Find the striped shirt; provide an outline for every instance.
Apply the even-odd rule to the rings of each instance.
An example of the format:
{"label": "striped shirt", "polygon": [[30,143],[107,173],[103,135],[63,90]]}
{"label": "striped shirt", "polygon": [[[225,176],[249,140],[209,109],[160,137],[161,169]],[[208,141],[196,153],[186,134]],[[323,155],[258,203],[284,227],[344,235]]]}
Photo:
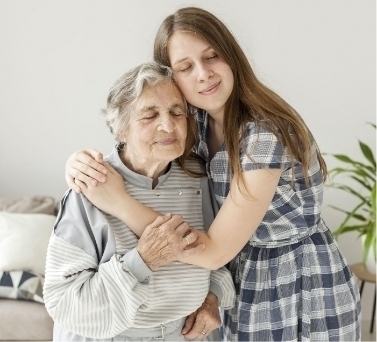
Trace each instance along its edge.
{"label": "striped shirt", "polygon": [[[224,268],[212,272],[200,267],[176,261],[160,267],[153,272],[145,265],[136,249],[138,238],[123,222],[102,212],[92,205],[83,195],[68,191],[62,202],[62,206],[48,248],[44,292],[45,304],[48,311],[58,325],[65,329],[80,335],[93,338],[108,338],[118,335],[130,328],[143,328],[154,327],[184,317],[193,312],[202,304],[210,288],[220,299],[220,305],[224,308],[232,307],[235,299],[234,288],[229,271]],[[137,200],[164,214],[168,212],[181,215],[192,226],[198,229],[202,229],[210,224],[208,214],[211,203],[207,178],[190,178],[176,163],[172,161],[169,171],[159,178],[159,184],[152,190],[152,179],[133,172],[125,167],[114,149],[107,161],[124,177],[127,191]],[[189,167],[198,170],[198,163],[191,161]]]}

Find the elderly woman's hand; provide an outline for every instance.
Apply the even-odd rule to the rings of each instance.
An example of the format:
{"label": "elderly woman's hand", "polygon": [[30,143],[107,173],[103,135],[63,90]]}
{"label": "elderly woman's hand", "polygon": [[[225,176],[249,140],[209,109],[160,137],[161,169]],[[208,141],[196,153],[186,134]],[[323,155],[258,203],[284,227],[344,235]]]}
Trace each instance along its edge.
{"label": "elderly woman's hand", "polygon": [[107,181],[104,183],[100,183],[96,186],[86,185],[86,183],[82,182],[76,177],[75,182],[76,186],[80,187],[81,191],[88,199],[91,203],[101,210],[113,216],[117,217],[119,213],[122,209],[122,200],[127,193],[125,187],[124,180],[120,174],[110,165],[106,162],[103,167],[105,167],[107,171]]}
{"label": "elderly woman's hand", "polygon": [[66,181],[69,187],[78,193],[83,189],[75,183],[75,178],[82,182],[87,186],[96,186],[98,182],[106,182],[106,177],[107,171],[104,166],[102,153],[92,149],[88,149],[75,152],[69,157],[66,163],[65,176]]}
{"label": "elderly woman's hand", "polygon": [[209,292],[205,300],[200,308],[186,318],[185,324],[182,330],[182,334],[188,339],[204,339],[215,329],[221,326],[221,320],[218,305],[218,299],[216,295],[211,292]]}
{"label": "elderly woman's hand", "polygon": [[190,246],[198,239],[198,234],[196,230],[190,228],[188,224],[184,221],[182,217],[178,215],[167,214],[167,215],[158,217],[152,224],[148,225],[140,238],[137,246],[137,250],[144,262],[152,271],[161,266],[182,258],[194,255],[204,249],[204,244],[200,244],[196,246]]}

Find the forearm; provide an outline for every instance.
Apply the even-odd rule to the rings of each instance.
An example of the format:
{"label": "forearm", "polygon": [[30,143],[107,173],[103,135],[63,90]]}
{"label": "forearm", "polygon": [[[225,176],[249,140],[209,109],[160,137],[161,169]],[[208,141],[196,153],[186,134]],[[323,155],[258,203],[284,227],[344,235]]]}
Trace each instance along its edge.
{"label": "forearm", "polygon": [[136,235],[140,237],[144,231],[146,227],[154,221],[157,217],[163,215],[158,212],[148,207],[136,200],[127,193],[125,193],[123,197],[118,201],[114,207],[114,216],[115,216],[126,224]]}

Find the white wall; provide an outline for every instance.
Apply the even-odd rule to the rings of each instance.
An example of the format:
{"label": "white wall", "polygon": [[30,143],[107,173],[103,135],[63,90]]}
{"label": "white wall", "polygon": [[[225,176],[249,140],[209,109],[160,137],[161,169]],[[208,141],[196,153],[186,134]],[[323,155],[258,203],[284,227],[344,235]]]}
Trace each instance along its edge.
{"label": "white wall", "polygon": [[[17,197],[41,194],[51,195],[58,199],[65,192],[64,168],[67,157],[75,150],[90,147],[108,153],[114,142],[99,112],[105,104],[108,91],[116,78],[129,69],[151,58],[154,35],[161,21],[169,14],[183,5],[197,5],[209,10],[222,19],[238,38],[250,58],[257,73],[263,81],[281,95],[299,111],[313,132],[322,151],[329,153],[346,153],[356,158],[361,158],[357,142],[358,138],[375,147],[375,131],[364,123],[370,121],[376,123],[376,33],[375,29],[376,5],[374,0],[321,0],[317,1],[299,0],[269,1],[264,0],[200,1],[160,0],[151,1],[47,0],[0,0],[0,152],[1,158],[0,197]],[[329,208],[329,203],[349,207],[353,201],[332,189],[325,192],[324,217],[332,229],[338,226],[343,216]],[[346,236],[340,240],[341,249],[350,263],[359,261],[361,257],[359,245],[354,236]],[[365,308],[364,318],[370,317],[370,299]],[[329,167],[336,165],[332,157],[326,157]]]}

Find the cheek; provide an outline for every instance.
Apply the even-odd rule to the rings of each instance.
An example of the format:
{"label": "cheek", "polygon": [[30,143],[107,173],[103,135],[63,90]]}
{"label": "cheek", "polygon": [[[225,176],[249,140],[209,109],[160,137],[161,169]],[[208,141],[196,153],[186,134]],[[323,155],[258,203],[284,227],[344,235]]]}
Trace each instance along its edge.
{"label": "cheek", "polygon": [[187,121],[183,122],[178,125],[177,126],[177,130],[179,133],[180,139],[184,145],[186,140],[187,134]]}
{"label": "cheek", "polygon": [[191,95],[192,97],[193,91],[190,91],[190,83],[188,79],[189,78],[184,78],[186,79],[177,79],[176,81],[179,88],[183,95],[186,99],[190,98]]}

